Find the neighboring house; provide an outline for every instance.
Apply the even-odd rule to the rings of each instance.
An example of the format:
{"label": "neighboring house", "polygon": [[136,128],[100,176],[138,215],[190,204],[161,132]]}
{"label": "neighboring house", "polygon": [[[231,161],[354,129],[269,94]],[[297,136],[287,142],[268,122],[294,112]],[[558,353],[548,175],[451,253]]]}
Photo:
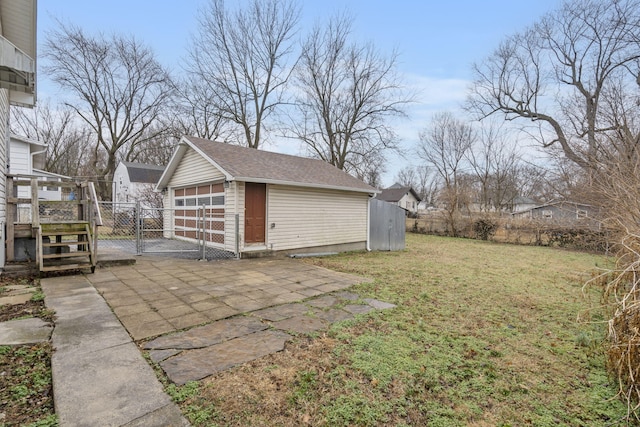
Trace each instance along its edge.
{"label": "neighboring house", "polygon": [[512,213],[516,213],[534,208],[539,205],[536,201],[530,198],[518,196],[514,198],[513,203],[512,209]]}
{"label": "neighboring house", "polygon": [[143,204],[153,190],[155,185],[159,180],[165,168],[164,166],[160,166],[121,161],[114,172],[112,194],[113,201],[117,203],[134,203],[139,200],[142,200]]}
{"label": "neighboring house", "polygon": [[[155,189],[163,191],[166,210],[164,221],[165,237],[193,240],[203,237],[207,245],[229,251],[244,257],[271,251],[294,253],[367,249],[369,240],[369,200],[378,190],[323,161],[264,151],[192,137],[183,137]],[[202,219],[202,205],[207,205]]]}
{"label": "neighboring house", "polygon": [[[8,171],[6,165],[10,163],[8,151],[10,142],[9,141],[10,106],[34,107],[36,98],[36,44],[37,0],[31,0],[15,1],[11,0],[0,0],[0,56],[0,232],[4,241],[7,237],[1,232],[7,222],[6,205],[6,175]],[[0,244],[0,267],[4,267],[6,257],[4,244]]]}
{"label": "neighboring house", "polygon": [[[47,146],[42,142],[29,139],[21,136],[11,135],[9,149],[9,166],[8,173],[14,175],[19,175],[36,176],[40,181],[44,180],[53,182],[70,178],[65,176],[43,171]],[[39,200],[50,200],[59,201],[63,199],[62,188],[53,185],[49,186],[38,187],[38,196]],[[17,222],[31,222],[31,214],[30,207],[18,207],[17,218]],[[21,186],[17,188],[17,197],[26,199],[31,198],[31,192],[28,186]]]}
{"label": "neighboring house", "polygon": [[599,209],[591,205],[568,201],[553,201],[548,203],[530,208],[522,211],[515,212],[511,215],[515,218],[538,220],[560,225],[577,226],[581,226],[593,228],[598,228],[600,223],[598,220]]}
{"label": "neighboring house", "polygon": [[[44,166],[47,147],[45,143],[19,136],[11,135],[10,139],[9,156],[9,166],[8,173],[15,175],[28,175],[37,176],[40,180],[53,181],[59,181],[68,177],[48,172],[42,170]],[[62,192],[60,187],[40,187],[38,193],[39,200],[62,200]],[[17,196],[20,198],[31,198],[29,187],[19,186]]]}
{"label": "neighboring house", "polygon": [[417,214],[421,200],[421,199],[412,187],[405,187],[397,183],[386,189],[384,189],[375,197],[384,201],[396,204],[410,213]]}

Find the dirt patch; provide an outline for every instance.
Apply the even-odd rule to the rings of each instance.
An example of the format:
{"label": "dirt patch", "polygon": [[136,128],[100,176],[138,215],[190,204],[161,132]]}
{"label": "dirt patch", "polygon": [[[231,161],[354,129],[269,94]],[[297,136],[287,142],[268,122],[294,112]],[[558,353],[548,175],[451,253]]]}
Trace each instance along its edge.
{"label": "dirt patch", "polygon": [[57,425],[53,405],[53,398],[50,361],[52,350],[50,343],[44,343],[35,345],[15,346],[0,346],[0,426],[23,426],[38,422],[37,426],[50,426]]}
{"label": "dirt patch", "polygon": [[43,301],[29,301],[23,304],[11,305],[6,305],[0,306],[0,322],[28,317],[36,317],[52,323],[54,319],[54,313],[46,308]]}
{"label": "dirt patch", "polygon": [[[50,362],[52,351],[51,343],[41,343],[33,345],[7,346],[0,346],[0,426],[6,427],[13,426],[35,425],[43,427],[57,425],[57,418],[54,412],[54,405]],[[49,322],[53,322],[54,314],[51,310],[46,309],[42,295],[38,287],[32,299],[23,304],[8,304],[0,306],[0,321],[4,321],[32,317],[37,317]],[[32,278],[3,278],[0,282],[0,296],[7,293],[12,286],[20,286],[39,287],[37,280]]]}

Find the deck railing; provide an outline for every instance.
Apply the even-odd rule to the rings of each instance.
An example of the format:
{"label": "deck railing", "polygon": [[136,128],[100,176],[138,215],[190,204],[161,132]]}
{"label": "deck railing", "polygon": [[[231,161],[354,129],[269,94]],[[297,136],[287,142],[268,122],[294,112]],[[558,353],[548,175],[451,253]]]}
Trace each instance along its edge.
{"label": "deck railing", "polygon": [[[6,184],[7,203],[6,207],[7,219],[6,242],[7,246],[6,255],[7,261],[15,261],[14,244],[16,238],[35,238],[41,223],[59,223],[86,222],[90,224],[94,246],[97,250],[97,239],[96,226],[102,225],[102,220],[94,186],[92,182],[80,182],[62,179],[54,181],[48,180],[41,176],[8,174]],[[60,193],[60,200],[45,200],[38,195],[44,193],[45,188],[50,197],[52,191]]]}

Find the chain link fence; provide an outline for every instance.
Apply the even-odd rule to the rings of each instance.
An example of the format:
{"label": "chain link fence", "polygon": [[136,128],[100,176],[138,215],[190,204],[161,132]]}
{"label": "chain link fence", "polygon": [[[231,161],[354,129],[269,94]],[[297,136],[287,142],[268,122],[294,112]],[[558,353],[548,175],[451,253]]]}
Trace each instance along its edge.
{"label": "chain link fence", "polygon": [[195,207],[191,208],[193,215],[193,231],[186,237],[176,237],[175,222],[166,218],[174,218],[175,210],[166,208],[151,208],[142,206],[138,203],[100,202],[103,222],[102,226],[98,228],[99,250],[139,255],[148,254],[163,255],[188,259],[203,259],[210,260],[235,258],[235,254],[213,246],[205,241],[210,232],[211,222],[207,220],[208,212],[212,210],[205,207]]}

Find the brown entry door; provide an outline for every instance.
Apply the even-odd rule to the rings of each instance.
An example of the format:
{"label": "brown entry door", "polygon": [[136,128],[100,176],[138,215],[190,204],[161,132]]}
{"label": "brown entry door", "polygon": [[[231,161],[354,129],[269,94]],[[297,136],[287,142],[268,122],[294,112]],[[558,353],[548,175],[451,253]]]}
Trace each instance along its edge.
{"label": "brown entry door", "polygon": [[265,243],[266,211],[266,185],[257,183],[245,183],[245,243]]}

